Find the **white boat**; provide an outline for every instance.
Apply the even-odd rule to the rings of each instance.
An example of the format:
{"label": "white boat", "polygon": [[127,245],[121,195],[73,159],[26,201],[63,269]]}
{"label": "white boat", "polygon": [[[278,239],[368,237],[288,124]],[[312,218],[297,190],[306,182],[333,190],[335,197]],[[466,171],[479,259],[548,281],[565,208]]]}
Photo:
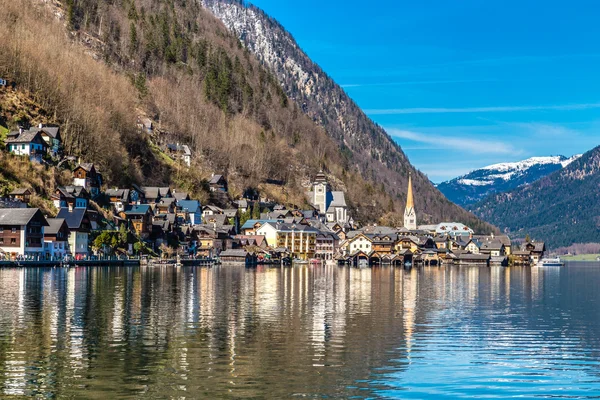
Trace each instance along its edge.
{"label": "white boat", "polygon": [[561,257],[556,257],[554,258],[545,258],[541,259],[538,263],[538,266],[547,267],[560,267],[564,266],[564,262],[559,258]]}

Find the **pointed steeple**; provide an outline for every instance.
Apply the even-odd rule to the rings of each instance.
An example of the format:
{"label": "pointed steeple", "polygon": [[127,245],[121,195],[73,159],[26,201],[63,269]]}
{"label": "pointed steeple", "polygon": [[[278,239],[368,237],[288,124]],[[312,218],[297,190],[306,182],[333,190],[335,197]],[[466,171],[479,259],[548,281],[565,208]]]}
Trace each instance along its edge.
{"label": "pointed steeple", "polygon": [[406,209],[414,209],[413,189],[412,188],[412,173],[409,173],[407,197]]}
{"label": "pointed steeple", "polygon": [[412,176],[409,172],[408,188],[407,193],[407,199],[406,206],[404,214],[404,228],[411,230],[417,230],[416,217],[416,213],[414,208],[414,204],[412,182]]}

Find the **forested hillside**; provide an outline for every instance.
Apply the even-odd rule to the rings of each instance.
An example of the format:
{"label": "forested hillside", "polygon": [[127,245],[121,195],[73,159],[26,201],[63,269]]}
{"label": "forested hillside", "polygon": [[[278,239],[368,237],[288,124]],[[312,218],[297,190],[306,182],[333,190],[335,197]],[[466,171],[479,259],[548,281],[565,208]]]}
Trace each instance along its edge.
{"label": "forested hillside", "polygon": [[472,206],[473,211],[478,215],[502,228],[510,231],[513,237],[524,237],[529,234],[531,238],[546,241],[551,248],[555,248],[580,243],[600,242],[600,147],[596,147],[562,169],[531,184],[506,193],[493,195]]}
{"label": "forested hillside", "polygon": [[236,34],[247,48],[274,74],[292,100],[333,138],[340,150],[345,168],[356,168],[363,177],[382,186],[396,203],[396,207],[404,208],[404,204],[409,173],[412,173],[419,217],[421,221],[460,220],[478,228],[486,229],[470,215],[446,199],[432,184],[427,177],[412,166],[398,144],[379,126],[370,119],[331,77],[309,58],[286,29],[273,18],[265,14],[262,10],[247,2],[238,0],[202,0],[203,4],[227,26],[231,32]]}
{"label": "forested hillside", "polygon": [[[17,90],[27,94],[48,113],[48,122],[61,124],[66,152],[97,164],[111,186],[135,182],[149,184],[174,184],[192,192],[203,191],[205,179],[213,172],[227,174],[233,196],[239,196],[246,187],[258,187],[278,200],[303,205],[306,181],[323,166],[335,187],[347,191],[350,205],[359,221],[394,220],[395,212],[403,207],[402,199],[386,191],[386,182],[367,175],[348,158],[348,153],[320,127],[307,117],[295,101],[290,101],[275,77],[263,67],[222,24],[196,1],[170,0],[60,0],[1,0],[5,21],[0,28],[0,76],[13,82]],[[439,196],[438,208],[426,208],[429,216],[458,219],[484,231],[490,227]],[[177,142],[189,144],[193,154],[192,167],[188,169],[167,160],[155,144]],[[140,118],[153,120],[156,130],[151,135],[136,126]],[[412,168],[405,160],[398,160],[406,172]],[[420,189],[423,199],[432,194]],[[284,182],[283,186],[271,185],[266,182]]]}

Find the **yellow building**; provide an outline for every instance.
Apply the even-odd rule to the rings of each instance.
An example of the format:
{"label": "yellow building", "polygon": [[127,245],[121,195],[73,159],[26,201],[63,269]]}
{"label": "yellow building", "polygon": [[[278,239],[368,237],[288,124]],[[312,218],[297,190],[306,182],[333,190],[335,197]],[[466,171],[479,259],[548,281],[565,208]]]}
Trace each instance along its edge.
{"label": "yellow building", "polygon": [[306,225],[300,225],[280,223],[271,223],[269,222],[260,227],[257,231],[257,235],[264,235],[269,246],[275,248],[286,248],[290,253],[293,258],[305,260],[315,257],[316,247],[316,239],[319,232],[317,229]]}

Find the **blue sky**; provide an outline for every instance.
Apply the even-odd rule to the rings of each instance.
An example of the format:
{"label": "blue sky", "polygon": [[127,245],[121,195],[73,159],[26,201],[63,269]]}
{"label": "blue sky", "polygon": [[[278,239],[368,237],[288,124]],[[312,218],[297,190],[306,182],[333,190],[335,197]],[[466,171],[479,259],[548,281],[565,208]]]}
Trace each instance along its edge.
{"label": "blue sky", "polygon": [[600,24],[596,21],[600,11],[600,1],[459,0],[383,1],[331,0],[314,1],[253,0],[253,3],[281,22],[294,36],[303,50],[343,87],[365,112],[388,131],[402,147],[414,165],[429,176],[432,181],[439,182],[492,163],[519,160],[533,156],[580,154],[600,144]]}

